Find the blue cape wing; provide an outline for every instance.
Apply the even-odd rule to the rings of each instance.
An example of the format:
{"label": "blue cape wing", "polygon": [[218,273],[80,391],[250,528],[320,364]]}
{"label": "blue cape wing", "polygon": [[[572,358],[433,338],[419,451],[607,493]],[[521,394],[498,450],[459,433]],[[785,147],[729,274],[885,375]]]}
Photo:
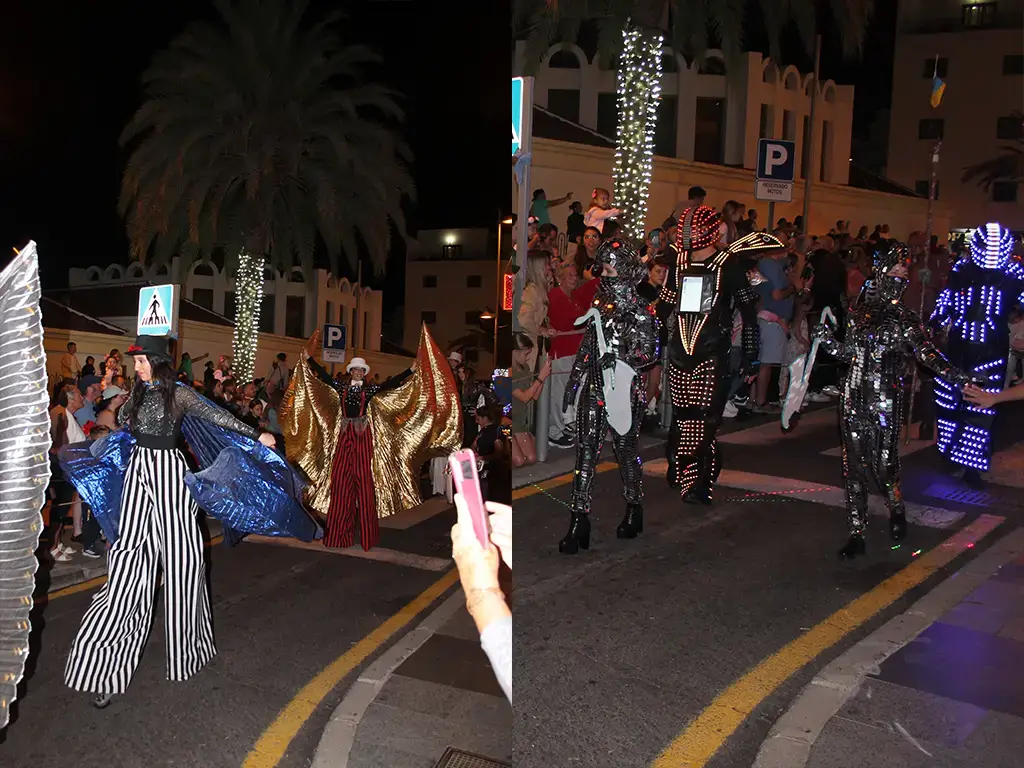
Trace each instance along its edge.
{"label": "blue cape wing", "polygon": [[[323,537],[323,530],[301,503],[304,481],[282,456],[255,441],[186,414],[182,424],[184,436],[200,467],[200,472],[186,474],[185,482],[200,508],[229,527],[245,533],[298,538],[306,542]],[[121,430],[95,442],[66,445],[59,454],[62,469],[91,509],[110,543],[117,539],[123,481],[135,440],[127,430]]]}
{"label": "blue cape wing", "polygon": [[88,504],[109,542],[113,543],[118,535],[123,480],[131,453],[136,441],[128,431],[122,430],[113,433],[97,441],[72,444],[63,447],[58,454],[60,464],[67,480],[75,486],[84,502]]}
{"label": "blue cape wing", "polygon": [[200,467],[200,471],[186,475],[185,482],[199,506],[211,516],[237,531],[273,536],[292,537],[308,542],[323,537],[323,529],[305,509],[301,501],[305,482],[281,455],[257,442],[231,431],[186,414],[182,424],[184,436]]}

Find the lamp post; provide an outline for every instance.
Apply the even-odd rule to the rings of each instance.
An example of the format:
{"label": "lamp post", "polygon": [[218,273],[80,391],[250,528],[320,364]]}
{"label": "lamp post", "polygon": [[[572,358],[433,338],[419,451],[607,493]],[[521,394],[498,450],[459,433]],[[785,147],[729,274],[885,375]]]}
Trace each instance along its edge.
{"label": "lamp post", "polygon": [[494,326],[494,354],[493,369],[499,368],[498,356],[500,320],[503,303],[503,291],[504,285],[502,265],[503,258],[502,245],[502,231],[504,226],[509,226],[513,224],[512,216],[502,218],[499,210],[497,237],[496,272],[496,294]]}
{"label": "lamp post", "polygon": [[484,321],[493,320],[494,324],[493,342],[494,344],[493,350],[494,362],[492,369],[497,368],[498,344],[498,334],[499,312],[494,312],[492,313],[490,309],[485,309],[480,315],[480,320]]}

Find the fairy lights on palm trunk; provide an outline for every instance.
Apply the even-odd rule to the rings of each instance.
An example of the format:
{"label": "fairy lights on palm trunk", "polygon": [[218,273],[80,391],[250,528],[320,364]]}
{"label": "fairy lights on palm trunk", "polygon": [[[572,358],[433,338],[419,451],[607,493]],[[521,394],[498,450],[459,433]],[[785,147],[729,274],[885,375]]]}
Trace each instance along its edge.
{"label": "fairy lights on palm trunk", "polygon": [[233,366],[239,385],[253,381],[255,370],[255,360],[258,341],[260,309],[264,279],[264,257],[254,256],[242,251],[239,256],[239,262],[236,283],[236,307],[233,346],[234,357]]}
{"label": "fairy lights on palm trunk", "polygon": [[623,47],[620,57],[617,80],[618,123],[617,130],[616,160],[613,174],[615,204],[622,212],[622,225],[627,234],[639,240],[644,237],[654,149],[654,140],[657,117],[657,106],[660,99],[661,58],[663,42],[662,35],[643,31],[631,23],[627,23],[623,33]]}

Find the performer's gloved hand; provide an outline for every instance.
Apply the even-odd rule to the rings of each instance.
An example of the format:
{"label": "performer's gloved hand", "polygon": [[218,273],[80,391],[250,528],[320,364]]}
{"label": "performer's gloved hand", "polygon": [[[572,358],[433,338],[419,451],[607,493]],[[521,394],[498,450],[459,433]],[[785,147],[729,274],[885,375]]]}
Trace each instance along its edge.
{"label": "performer's gloved hand", "polygon": [[566,386],[563,397],[562,412],[566,413],[575,402],[578,386],[572,383]]}
{"label": "performer's gloved hand", "polygon": [[613,369],[616,363],[616,357],[614,353],[611,352],[607,352],[600,358],[599,363],[602,369],[606,370]]}

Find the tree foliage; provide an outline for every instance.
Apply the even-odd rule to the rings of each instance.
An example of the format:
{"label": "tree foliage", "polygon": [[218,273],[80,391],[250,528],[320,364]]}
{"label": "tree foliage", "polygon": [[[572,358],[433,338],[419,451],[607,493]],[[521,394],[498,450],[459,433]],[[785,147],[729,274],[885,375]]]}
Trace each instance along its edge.
{"label": "tree foliage", "polygon": [[404,116],[395,91],[366,80],[366,67],[380,61],[366,46],[344,44],[338,33],[339,12],[316,21],[306,21],[307,0],[215,0],[220,22],[192,24],[156,57],[144,75],[144,102],[124,130],[120,142],[131,151],[122,182],[119,209],[126,222],[133,258],[164,261],[179,253],[190,256],[222,249],[229,259],[243,249],[262,255],[279,270],[297,264],[310,271],[319,240],[324,246],[334,272],[341,257],[356,265],[362,248],[377,272],[383,271],[394,232],[404,239],[406,231],[402,200],[415,194],[408,166],[412,155],[397,129]]}
{"label": "tree foliage", "polygon": [[[993,184],[1000,181],[1019,182],[1024,182],[1024,132],[1013,143],[1004,145],[1000,149],[997,155],[989,159],[968,167],[964,170],[961,181],[965,183],[975,183],[984,190],[990,191]],[[1015,110],[1010,115],[1024,126],[1024,113]]]}

